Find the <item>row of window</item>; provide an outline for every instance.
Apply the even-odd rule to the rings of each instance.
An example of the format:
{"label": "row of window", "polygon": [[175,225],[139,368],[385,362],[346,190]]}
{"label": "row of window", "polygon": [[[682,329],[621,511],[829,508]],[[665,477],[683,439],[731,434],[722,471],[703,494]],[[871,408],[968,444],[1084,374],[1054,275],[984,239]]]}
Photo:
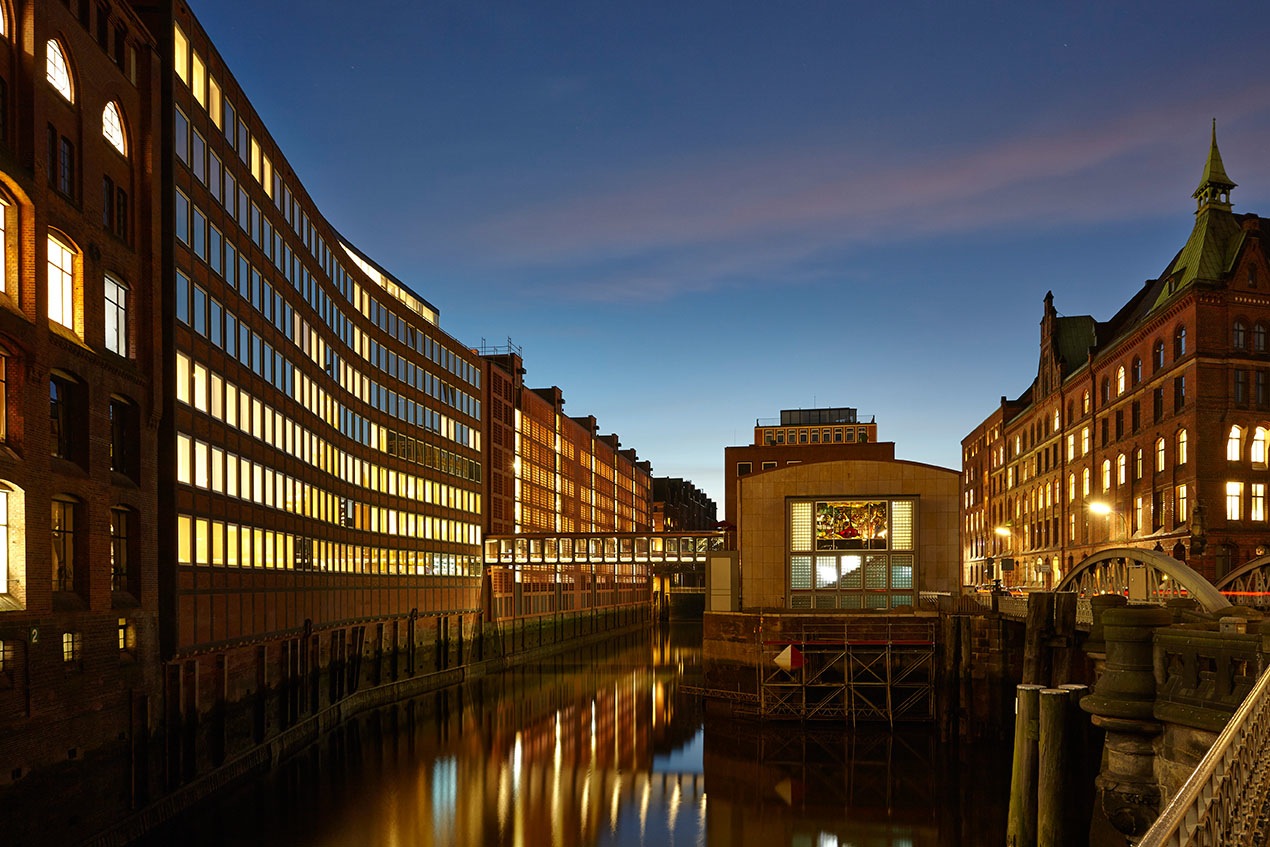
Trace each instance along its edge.
{"label": "row of window", "polygon": [[[18,642],[11,641],[0,641],[0,686],[12,687],[18,672]],[[83,633],[76,631],[66,631],[61,633],[61,649],[62,659],[68,670],[78,668],[83,658]],[[135,658],[136,644],[136,627],[128,619],[120,617],[117,622],[117,640],[118,648],[122,656]]]}
{"label": "row of window", "polygon": [[788,444],[816,444],[868,442],[870,437],[868,427],[836,427],[819,429],[764,429],[764,445]]}
{"label": "row of window", "polygon": [[278,531],[184,514],[178,516],[178,563],[182,565],[283,570],[313,570],[322,572],[390,575],[475,576],[480,574],[481,557],[437,552],[374,547],[309,538]]}
{"label": "row of window", "polygon": [[[480,514],[480,495],[472,491],[376,465],[340,449],[202,364],[191,360],[183,353],[177,353],[176,394],[178,401],[199,411],[311,466],[374,492],[410,498],[428,497],[428,501]],[[426,466],[455,477],[479,477],[479,465],[456,454],[425,444],[416,456]]]}

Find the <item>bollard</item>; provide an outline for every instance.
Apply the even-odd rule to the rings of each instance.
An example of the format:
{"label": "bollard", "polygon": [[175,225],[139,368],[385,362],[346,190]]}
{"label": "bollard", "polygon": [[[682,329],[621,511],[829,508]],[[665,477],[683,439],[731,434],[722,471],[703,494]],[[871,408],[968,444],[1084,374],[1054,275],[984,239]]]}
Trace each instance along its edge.
{"label": "bollard", "polygon": [[1068,843],[1068,802],[1067,781],[1070,764],[1067,747],[1073,702],[1069,692],[1062,689],[1044,689],[1039,694],[1039,709],[1037,831],[1037,847],[1065,847]]}
{"label": "bollard", "polygon": [[1039,693],[1045,687],[1033,684],[1021,684],[1016,687],[1016,714],[1010,797],[1007,830],[1007,847],[1036,847],[1037,776],[1037,757]]}

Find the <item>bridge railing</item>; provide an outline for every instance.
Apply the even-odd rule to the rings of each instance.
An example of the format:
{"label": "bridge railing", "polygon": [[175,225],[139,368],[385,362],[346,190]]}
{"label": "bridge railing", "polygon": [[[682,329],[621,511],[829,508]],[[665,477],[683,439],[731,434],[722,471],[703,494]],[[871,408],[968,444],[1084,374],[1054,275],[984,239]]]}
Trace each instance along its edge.
{"label": "bridge railing", "polygon": [[1210,750],[1140,841],[1137,847],[1222,847],[1253,843],[1270,788],[1270,758],[1263,754],[1270,742],[1270,672],[1261,674],[1254,688],[1228,723]]}

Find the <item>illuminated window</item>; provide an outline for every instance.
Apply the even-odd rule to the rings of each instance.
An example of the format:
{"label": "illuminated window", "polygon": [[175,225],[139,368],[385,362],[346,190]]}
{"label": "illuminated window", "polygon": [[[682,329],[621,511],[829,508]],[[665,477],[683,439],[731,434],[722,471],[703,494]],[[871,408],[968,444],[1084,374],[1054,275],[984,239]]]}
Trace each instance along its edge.
{"label": "illuminated window", "polygon": [[1081,443],[1082,447],[1081,454],[1083,456],[1088,454],[1090,450],[1090,431],[1089,427],[1083,427],[1081,433]]}
{"label": "illuminated window", "polygon": [[179,26],[174,25],[174,54],[175,68],[179,78],[188,85],[189,77],[189,55],[188,40]]}
{"label": "illuminated window", "polygon": [[61,45],[55,40],[50,39],[46,45],[46,77],[48,81],[59,94],[69,102],[74,102],[74,96],[71,76],[66,58]]}
{"label": "illuminated window", "polygon": [[51,234],[48,237],[48,306],[50,319],[73,330],[75,326],[74,291],[74,268],[76,253],[73,249]]}
{"label": "illuminated window", "polygon": [[1252,483],[1250,486],[1250,519],[1256,521],[1265,521],[1266,517],[1265,508],[1265,483]]}
{"label": "illuminated window", "polygon": [[222,96],[221,89],[217,81],[213,78],[209,76],[208,81],[208,86],[209,90],[207,103],[209,116],[216,127],[219,129],[223,129],[222,104]]}
{"label": "illuminated window", "polygon": [[1188,497],[1188,490],[1186,484],[1180,484],[1176,487],[1175,496],[1175,524],[1182,524],[1187,521],[1189,516]]}
{"label": "illuminated window", "polygon": [[1090,410],[1090,395],[1088,390],[1083,392],[1082,401],[1082,414],[1088,414]]}
{"label": "illuminated window", "polygon": [[1088,496],[1091,492],[1091,470],[1088,468],[1084,468],[1082,472],[1082,492],[1084,496]]}
{"label": "illuminated window", "polygon": [[1126,386],[1126,372],[1124,366],[1120,366],[1117,371],[1116,378],[1116,392],[1118,396],[1124,393]]}
{"label": "illuminated window", "polygon": [[1067,461],[1073,461],[1075,457],[1075,434],[1070,432],[1067,436]]}
{"label": "illuminated window", "polygon": [[[8,271],[9,255],[16,255],[9,247],[8,234],[11,230],[8,219],[14,208],[4,196],[0,194],[0,292],[8,292],[7,280],[9,276]],[[13,226],[12,231],[16,233],[17,229]],[[4,14],[0,13],[1,20]]]}
{"label": "illuminated window", "polygon": [[1177,433],[1176,440],[1176,463],[1179,465],[1185,465],[1188,460],[1188,453],[1187,449],[1188,441],[1187,431],[1184,428]]}
{"label": "illuminated window", "polygon": [[104,138],[122,155],[127,156],[126,142],[122,119],[117,103],[111,101],[105,107],[102,114],[102,130]]}
{"label": "illuminated window", "polygon": [[[8,392],[8,378],[10,359],[8,352],[4,347],[0,346],[0,443],[6,442],[8,433],[7,426]],[[0,582],[0,590],[6,583]],[[0,485],[0,492],[4,491]],[[0,513],[0,518],[4,517]]]}
{"label": "illuminated window", "polygon": [[135,627],[130,624],[127,618],[117,618],[118,645],[120,652],[125,654],[132,655],[135,650]]}
{"label": "illuminated window", "polygon": [[205,66],[201,56],[195,51],[191,51],[192,68],[190,82],[190,86],[196,100],[201,106],[206,104]]}
{"label": "illuminated window", "polygon": [[1144,453],[1141,447],[1135,450],[1135,479],[1142,479],[1144,472]]}
{"label": "illuminated window", "polygon": [[1165,468],[1165,443],[1163,438],[1157,438],[1155,445],[1155,472],[1163,472]]}
{"label": "illuminated window", "polygon": [[108,350],[121,356],[128,356],[127,285],[110,275],[106,275],[104,279],[105,313],[105,345]]}
{"label": "illuminated window", "polygon": [[53,586],[55,591],[69,592],[75,589],[76,567],[75,544],[76,521],[75,517],[76,503],[69,499],[54,499],[51,504],[51,557]]}
{"label": "illuminated window", "polygon": [[1120,453],[1117,458],[1117,485],[1124,485],[1127,481],[1127,459],[1126,454]]}
{"label": "illuminated window", "polygon": [[1226,497],[1226,519],[1235,521],[1242,520],[1243,515],[1242,504],[1244,486],[1242,482],[1228,481],[1225,487]]}
{"label": "illuminated window", "polygon": [[64,632],[62,640],[64,663],[69,664],[75,663],[81,660],[82,656],[82,633],[78,632]]}
{"label": "illuminated window", "polygon": [[1227,461],[1236,462],[1241,459],[1242,430],[1240,426],[1234,425],[1231,429],[1227,438],[1226,455]]}

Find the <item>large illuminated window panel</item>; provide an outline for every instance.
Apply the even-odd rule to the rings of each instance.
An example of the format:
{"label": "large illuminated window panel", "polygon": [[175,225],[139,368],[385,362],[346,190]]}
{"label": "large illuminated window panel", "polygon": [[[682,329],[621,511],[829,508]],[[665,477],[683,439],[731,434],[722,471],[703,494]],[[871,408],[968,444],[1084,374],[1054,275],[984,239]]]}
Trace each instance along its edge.
{"label": "large illuminated window panel", "polygon": [[860,498],[790,500],[789,507],[788,555],[789,606],[796,609],[883,610],[917,604],[916,499]]}

